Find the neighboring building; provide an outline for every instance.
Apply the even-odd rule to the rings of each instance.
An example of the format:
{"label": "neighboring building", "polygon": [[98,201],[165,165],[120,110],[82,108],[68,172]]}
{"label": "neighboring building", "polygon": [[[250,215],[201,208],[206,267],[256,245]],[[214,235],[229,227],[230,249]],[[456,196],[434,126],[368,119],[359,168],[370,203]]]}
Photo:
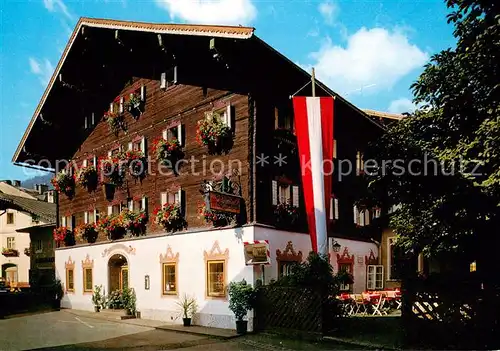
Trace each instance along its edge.
{"label": "neighboring building", "polygon": [[2,251],[2,255],[0,256],[1,276],[11,287],[24,287],[29,286],[30,278],[30,258],[31,254],[29,233],[19,232],[19,228],[31,227],[35,227],[48,224],[55,220],[55,204],[39,200],[34,195],[42,197],[47,195],[40,192],[46,187],[37,186],[37,195],[32,190],[29,195],[24,189],[20,187],[20,182],[5,182],[0,182],[0,235]]}
{"label": "neighboring building", "polygon": [[[92,311],[91,294],[95,285],[102,285],[108,292],[128,286],[136,289],[137,307],[143,317],[171,321],[179,315],[176,301],[185,293],[195,296],[199,307],[195,320],[197,324],[234,329],[234,317],[228,308],[227,287],[230,281],[245,279],[251,283],[260,278],[266,283],[289,271],[290,263],[304,260],[312,248],[307,230],[294,126],[292,102],[289,97],[310,80],[309,74],[258,38],[253,28],[142,23],[83,18],[78,23],[12,160],[22,166],[28,161],[72,159],[78,167],[96,163],[97,159],[126,149],[141,150],[152,157],[150,167],[156,172],[139,181],[131,178],[113,193],[91,192],[78,187],[73,198],[59,197],[59,223],[72,228],[86,222],[94,222],[104,215],[119,213],[124,208],[147,211],[150,218],[145,235],[109,241],[101,232],[95,244],[78,242],[76,246],[58,248],[55,252],[56,275],[63,281],[66,292],[61,306]],[[363,149],[384,130],[381,125],[319,82],[315,93],[319,96],[335,96],[335,159],[350,160],[356,171],[340,178],[337,169],[334,178],[329,233],[331,244],[340,243],[340,251],[330,251],[330,259],[335,269],[348,269],[353,273],[355,283],[344,289],[359,292],[366,288],[367,260],[372,260],[377,248],[366,228],[379,213],[378,209],[358,209],[353,205],[360,192],[357,175],[363,173]],[[214,113],[219,112],[234,137],[224,153],[214,156],[196,142],[197,123]],[[185,160],[196,159],[200,162],[185,166],[180,174],[158,175],[157,161],[149,148],[158,137],[170,139],[173,134],[182,144]],[[153,209],[167,202],[179,203],[188,228],[171,234],[153,223]],[[222,191],[238,197],[210,193],[210,205],[226,216],[233,214],[238,224],[215,227],[200,217],[199,206],[208,195],[199,193],[203,186],[205,191],[222,186]],[[246,265],[244,242],[269,241],[270,264],[264,268]],[[292,225],[278,221],[275,211],[283,203],[290,203],[299,212],[299,220]],[[100,116],[106,109],[123,114],[126,131],[110,132],[108,124]],[[143,112],[132,115],[124,107],[129,94],[140,96]],[[222,184],[210,171],[228,170],[229,163],[241,171]],[[273,162],[286,155],[286,165]],[[309,85],[300,94],[312,95]]]}

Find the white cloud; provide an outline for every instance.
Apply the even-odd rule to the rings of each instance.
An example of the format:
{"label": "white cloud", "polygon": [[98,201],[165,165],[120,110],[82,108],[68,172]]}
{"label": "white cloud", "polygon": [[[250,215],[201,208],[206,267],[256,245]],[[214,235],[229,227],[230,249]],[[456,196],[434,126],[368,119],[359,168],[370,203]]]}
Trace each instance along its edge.
{"label": "white cloud", "polygon": [[319,51],[309,54],[313,62],[307,67],[315,67],[318,78],[340,93],[344,93],[356,91],[363,91],[363,87],[370,86],[370,92],[382,89],[389,89],[403,77],[412,71],[424,65],[429,58],[428,54],[415,45],[410,43],[406,35],[399,29],[390,30],[382,28],[376,28],[368,29],[364,27],[348,37],[346,46],[334,45],[328,37]]}
{"label": "white cloud", "polygon": [[54,68],[48,59],[44,59],[43,62],[39,61],[32,57],[29,58],[29,63],[31,72],[37,76],[43,86],[46,86],[50,80],[51,77],[54,71]]}
{"label": "white cloud", "polygon": [[43,0],[44,5],[46,9],[50,12],[62,12],[68,19],[72,19],[72,16],[69,11],[63,0]]}
{"label": "white cloud", "polygon": [[399,99],[393,100],[390,104],[388,110],[388,112],[393,113],[402,113],[406,112],[411,113],[415,111],[417,107],[412,101],[406,98],[401,98]]}
{"label": "white cloud", "polygon": [[339,9],[337,5],[328,1],[320,4],[318,8],[319,11],[322,16],[327,24],[332,25],[336,16],[338,13]]}
{"label": "white cloud", "polygon": [[208,24],[222,24],[241,25],[250,23],[257,16],[257,10],[251,0],[156,0],[157,4],[168,11],[172,19],[177,18],[193,23]]}

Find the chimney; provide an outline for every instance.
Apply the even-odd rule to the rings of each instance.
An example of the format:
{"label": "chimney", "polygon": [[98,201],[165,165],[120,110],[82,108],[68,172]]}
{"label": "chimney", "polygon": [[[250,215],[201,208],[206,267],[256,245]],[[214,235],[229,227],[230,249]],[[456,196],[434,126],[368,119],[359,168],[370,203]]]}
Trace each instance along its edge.
{"label": "chimney", "polygon": [[35,188],[39,193],[39,194],[43,194],[48,191],[48,185],[44,184],[37,184],[36,183]]}
{"label": "chimney", "polygon": [[21,181],[19,180],[13,180],[14,185],[13,183],[13,185],[16,187],[21,187]]}
{"label": "chimney", "polygon": [[47,192],[47,202],[51,203],[55,203],[55,194],[54,190],[51,190]]}

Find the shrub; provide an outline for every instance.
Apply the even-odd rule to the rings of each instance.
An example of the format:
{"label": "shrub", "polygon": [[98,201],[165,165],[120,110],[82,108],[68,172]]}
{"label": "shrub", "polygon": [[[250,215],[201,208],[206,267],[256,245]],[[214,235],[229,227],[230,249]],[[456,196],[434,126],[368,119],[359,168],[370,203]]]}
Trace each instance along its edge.
{"label": "shrub", "polygon": [[253,287],[247,283],[244,279],[239,282],[230,282],[228,291],[229,297],[229,308],[235,315],[236,321],[242,321],[246,316],[249,310],[253,310],[254,291]]}

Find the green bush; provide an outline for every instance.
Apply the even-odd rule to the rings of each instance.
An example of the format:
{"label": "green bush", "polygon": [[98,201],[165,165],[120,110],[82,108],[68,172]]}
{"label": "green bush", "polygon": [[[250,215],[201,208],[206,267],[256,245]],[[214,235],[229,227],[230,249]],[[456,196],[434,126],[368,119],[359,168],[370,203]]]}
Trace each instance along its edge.
{"label": "green bush", "polygon": [[252,286],[247,284],[247,283],[244,279],[239,282],[230,282],[228,293],[229,293],[229,308],[235,315],[236,321],[242,321],[244,317],[246,317],[248,311],[253,309],[254,290]]}

